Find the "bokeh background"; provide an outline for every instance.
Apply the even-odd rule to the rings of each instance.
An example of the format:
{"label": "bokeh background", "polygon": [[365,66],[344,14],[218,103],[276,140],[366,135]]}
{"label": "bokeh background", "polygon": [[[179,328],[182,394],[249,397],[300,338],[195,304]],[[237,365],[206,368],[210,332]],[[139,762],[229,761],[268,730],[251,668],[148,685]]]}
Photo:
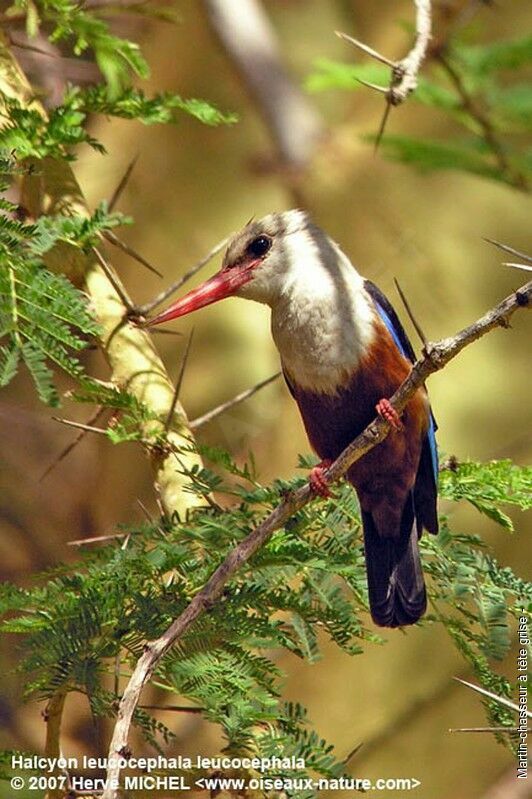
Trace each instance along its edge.
{"label": "bokeh background", "polygon": [[[530,252],[530,201],[524,192],[461,172],[421,173],[375,154],[362,135],[377,132],[384,101],[371,91],[301,93],[310,124],[323,133],[308,166],[299,173],[279,162],[271,129],[213,29],[203,2],[180,3],[178,25],[117,18],[118,27],[139,39],[154,71],[146,90],[169,90],[204,98],[239,115],[238,125],[211,130],[183,116],[177,126],[147,127],[117,120],[93,119],[91,128],[110,153],[105,159],[87,148],[79,152],[75,172],[91,204],[111,195],[132,157],[139,158],[119,207],[136,221],[122,236],[165,274],[161,281],[118,252],[112,257],[133,299],[142,304],[192,266],[221,239],[254,216],[303,204],[340,244],[363,274],[378,283],[405,317],[392,280],[398,278],[429,338],[451,335],[519,285],[523,275],[501,266],[502,254],[482,241],[486,235]],[[312,666],[284,653],[279,663],[287,672],[286,697],[304,703],[316,728],[344,756],[360,743],[365,744],[351,764],[354,775],[371,777],[408,776],[419,778],[418,799],[468,799],[532,795],[525,785],[500,787],[515,772],[511,755],[487,735],[450,733],[449,728],[483,725],[485,720],[480,701],[451,678],[468,674],[442,629],[424,625],[407,633],[389,632],[386,647],[368,645],[362,657],[349,658],[324,641],[322,661]],[[0,570],[4,578],[24,583],[35,572],[77,556],[71,541],[112,532],[118,523],[141,517],[136,498],[155,510],[149,465],[136,445],[115,447],[100,436],[88,437],[41,482],[43,472],[75,434],[52,420],[50,413],[35,402],[28,380],[22,375],[0,400],[1,481]],[[430,380],[429,388],[438,423],[441,453],[464,459],[512,458],[523,464],[530,460],[530,408],[529,321],[524,313],[515,316],[511,331],[493,331]],[[278,370],[278,358],[270,337],[268,310],[234,298],[173,325],[182,336],[158,336],[156,342],[171,375],[176,378],[188,333],[194,327],[194,341],[180,396],[190,418],[194,418]],[[345,60],[361,58],[333,35],[335,29],[346,30],[391,56],[403,56],[411,41],[403,23],[413,20],[410,2],[376,3],[369,0],[266,0],[264,4],[283,63],[294,86],[303,87],[317,57]],[[198,431],[200,441],[219,444],[241,459],[252,449],[263,481],[292,474],[299,454],[309,449],[295,404],[280,380]],[[0,711],[5,746],[40,751],[45,738],[40,706],[23,704],[13,642],[5,636]],[[515,517],[518,534],[511,537],[465,507],[448,507],[454,528],[482,534],[501,560],[525,578],[531,571],[530,517]],[[532,5],[518,0],[484,5],[470,25],[474,42],[517,37],[532,26]],[[66,716],[65,754],[105,752],[105,726],[96,731],[83,700],[71,695]],[[178,734],[171,753],[217,752],[217,731],[194,716],[166,712],[160,718]],[[409,103],[391,113],[389,131],[443,137],[452,132],[452,124],[442,113]],[[197,283],[218,266],[219,256],[195,278]],[[87,419],[87,409],[66,408],[72,418]],[[89,368],[102,369],[99,354],[89,353]],[[500,668],[515,674],[515,653]]]}

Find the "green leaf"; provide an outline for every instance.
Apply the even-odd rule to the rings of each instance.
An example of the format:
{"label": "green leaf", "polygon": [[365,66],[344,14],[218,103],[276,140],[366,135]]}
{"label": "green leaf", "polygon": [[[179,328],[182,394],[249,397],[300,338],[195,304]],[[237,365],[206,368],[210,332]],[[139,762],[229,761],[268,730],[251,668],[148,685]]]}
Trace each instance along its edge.
{"label": "green leaf", "polygon": [[0,386],[7,386],[15,376],[18,369],[20,354],[20,350],[12,342],[9,347],[0,346]]}
{"label": "green leaf", "polygon": [[29,341],[22,344],[20,349],[22,357],[28,369],[32,375],[38,394],[41,400],[48,405],[56,407],[60,404],[59,397],[53,383],[53,374],[46,364],[42,352]]}
{"label": "green leaf", "polygon": [[500,41],[485,45],[470,46],[458,45],[453,48],[453,52],[462,60],[466,69],[482,76],[504,69],[514,70],[526,65],[532,63],[532,35],[523,38],[510,41]]}
{"label": "green leaf", "polygon": [[75,89],[67,97],[65,105],[82,110],[84,114],[97,113],[140,121],[147,124],[176,122],[176,111],[180,111],[192,116],[205,124],[212,126],[234,123],[237,119],[236,115],[221,112],[205,100],[185,99],[176,94],[168,93],[160,93],[148,98],[140,89],[128,88],[111,98],[101,86],[81,90]]}
{"label": "green leaf", "polygon": [[482,513],[488,516],[506,529],[513,530],[513,524],[501,506],[513,505],[525,510],[532,508],[532,467],[520,467],[507,460],[484,463],[463,462],[451,470],[443,469],[440,474],[439,485],[440,496],[453,501],[466,500]]}
{"label": "green leaf", "polygon": [[314,71],[306,79],[305,86],[307,90],[314,93],[332,89],[357,90],[364,88],[359,81],[362,80],[387,86],[390,80],[390,69],[382,65],[376,64],[350,64],[333,61],[321,57],[314,62]]}
{"label": "green leaf", "polygon": [[487,656],[501,661],[509,651],[511,644],[511,639],[505,596],[503,590],[496,588],[492,588],[478,598],[481,622],[486,632],[486,639],[481,648]]}
{"label": "green leaf", "polygon": [[[387,135],[382,139],[381,147],[389,158],[400,162],[413,165],[423,171],[442,170],[459,170],[505,182],[507,177],[480,152],[476,141],[463,141],[455,143],[450,143],[426,138],[420,139],[398,135]],[[365,137],[374,142],[375,137]]]}
{"label": "green leaf", "polygon": [[517,84],[510,86],[493,88],[486,94],[498,129],[509,131],[532,128],[532,90],[529,84]]}
{"label": "green leaf", "polygon": [[28,243],[18,238],[20,231],[26,231],[30,241],[37,227],[20,225],[0,227],[0,338],[5,338],[0,365],[0,385],[5,385],[15,376],[20,360],[26,365],[34,380],[39,396],[45,402],[55,406],[60,402],[53,384],[53,374],[48,364],[54,362],[70,375],[81,379],[83,372],[81,364],[70,352],[80,350],[86,346],[86,341],[79,335],[95,335],[98,329],[88,311],[86,298],[66,278],[51,273],[23,252]]}

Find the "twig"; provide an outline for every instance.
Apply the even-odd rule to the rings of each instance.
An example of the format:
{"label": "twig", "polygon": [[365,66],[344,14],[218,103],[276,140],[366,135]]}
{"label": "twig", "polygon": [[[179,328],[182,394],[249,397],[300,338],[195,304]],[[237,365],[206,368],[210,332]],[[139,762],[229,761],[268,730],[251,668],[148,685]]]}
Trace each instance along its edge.
{"label": "twig", "polygon": [[131,534],[131,531],[127,532],[121,533],[116,533],[100,536],[91,537],[91,538],[78,539],[67,542],[69,546],[82,546],[87,544],[107,542],[107,541],[121,539],[125,538]]}
{"label": "twig", "polygon": [[393,69],[396,69],[397,63],[383,55],[371,47],[345,33],[339,31],[335,31],[335,34],[341,39],[358,48],[375,59],[388,66]]}
{"label": "twig", "polygon": [[124,289],[113,270],[111,269],[102,255],[96,247],[92,247],[92,251],[99,263],[107,278],[115,290],[123,304],[129,313],[135,313],[136,309],[126,294]]}
{"label": "twig", "polygon": [[275,380],[283,373],[278,372],[250,388],[240,393],[227,402],[223,403],[199,417],[189,422],[189,426],[192,431],[209,422],[223,413],[230,408],[244,401]]}
{"label": "twig", "polygon": [[204,712],[204,708],[199,707],[195,707],[172,705],[147,705],[143,704],[138,707],[145,710],[150,710],[167,711],[188,713],[195,714],[200,714]]}
{"label": "twig", "polygon": [[394,283],[409,317],[420,339],[426,348],[428,342],[426,337],[421,327],[417,321],[413,313],[409,303],[397,279],[394,276]]}
{"label": "twig", "polygon": [[155,520],[148,510],[144,504],[140,499],[141,498],[136,498],[136,501],[148,522],[155,524]]}
{"label": "twig", "polygon": [[525,732],[531,732],[532,728],[528,728],[527,730],[521,730],[517,727],[501,726],[497,726],[495,727],[477,727],[455,728],[451,728],[447,731],[451,733],[463,732],[468,733],[482,733],[505,732],[510,733]]}
{"label": "twig", "polygon": [[46,50],[37,46],[26,43],[16,39],[11,32],[7,32],[7,36],[10,43],[13,47],[33,52],[46,57],[57,59],[61,59],[61,55],[53,50]]}
{"label": "twig", "polygon": [[[131,721],[142,691],[161,659],[191,625],[219,599],[227,583],[292,515],[310,501],[313,495],[308,484],[286,496],[274,510],[242,541],[232,550],[185,609],[159,638],[146,644],[144,651],[137,663],[120,702],[115,726],[109,750],[109,767],[107,773],[107,786],[103,795],[104,799],[116,799],[118,791],[111,786],[120,776],[120,764],[117,756],[127,750]],[[389,401],[399,414],[430,374],[440,370],[464,348],[498,326],[507,327],[509,318],[520,308],[532,305],[532,281],[509,296],[478,320],[454,336],[426,346],[423,356],[413,365],[409,375]],[[336,481],[344,475],[351,465],[384,439],[390,430],[388,423],[380,417],[374,420],[341,454],[325,473],[328,482]]]}
{"label": "twig", "polygon": [[364,51],[368,55],[390,67],[392,71],[389,88],[383,87],[360,81],[371,88],[386,94],[388,103],[393,106],[400,105],[417,88],[419,71],[426,55],[431,36],[431,5],[430,0],[414,0],[416,11],[416,19],[415,23],[416,33],[414,44],[406,57],[399,61],[393,61],[362,42],[344,33],[337,31],[336,35],[345,41]]}
{"label": "twig", "polygon": [[172,423],[173,417],[178,400],[186,367],[193,337],[194,329],[192,329],[189,336],[183,356],[178,377],[176,384],[172,401],[165,424],[165,431],[167,431]]}
{"label": "twig", "polygon": [[[513,710],[518,713],[525,713],[528,718],[532,718],[532,711],[525,708],[520,708],[520,706],[504,697],[500,696],[481,687],[460,678],[454,677],[455,680],[475,691]],[[532,283],[528,284],[532,287]]]}
{"label": "twig", "polygon": [[[65,688],[61,687],[55,692],[47,703],[44,715],[46,726],[45,755],[48,758],[56,760],[61,754],[61,726],[64,707],[67,693]],[[46,799],[60,799],[63,793],[59,787],[50,787],[46,794]]]}
{"label": "twig", "polygon": [[139,156],[137,154],[129,163],[124,174],[120,180],[111,197],[108,204],[109,211],[113,211],[117,204],[130,178]]}
{"label": "twig", "polygon": [[489,243],[504,251],[523,259],[532,265],[532,256],[529,255],[517,250],[510,246],[490,238],[484,237],[484,241]]}
{"label": "twig", "polygon": [[82,440],[90,429],[100,417],[103,413],[105,409],[103,406],[99,406],[94,414],[89,419],[86,424],[89,429],[83,429],[75,439],[67,445],[48,467],[45,470],[39,479],[39,483],[43,481],[59,463],[67,457]]}
{"label": "twig", "polygon": [[153,273],[162,278],[163,274],[157,269],[141,255],[113,233],[108,230],[101,234],[101,237],[120,249],[135,260],[140,263]]}
{"label": "twig", "polygon": [[65,425],[71,427],[84,431],[84,433],[88,432],[100,434],[107,435],[107,429],[98,427],[92,425],[78,422],[64,418],[60,417],[52,416],[53,420]]}
{"label": "twig", "polygon": [[195,275],[199,271],[218,253],[227,246],[231,236],[229,236],[220,241],[204,256],[196,263],[176,281],[157,295],[153,300],[139,308],[139,312],[142,316],[146,316],[157,306],[165,301],[185,283]]}
{"label": "twig", "polygon": [[484,113],[468,92],[459,73],[443,53],[439,52],[435,56],[436,60],[441,64],[454,86],[462,102],[462,106],[477,123],[480,129],[483,140],[491,151],[502,174],[506,176],[507,181],[516,188],[527,191],[528,187],[528,182],[525,176],[513,167],[508,158],[503,146],[498,140],[489,117]]}
{"label": "twig", "polygon": [[532,271],[532,266],[523,264],[508,262],[504,262],[503,265],[506,266],[519,269],[526,271]]}
{"label": "twig", "polygon": [[427,53],[431,35],[432,16],[430,0],[414,0],[416,11],[415,27],[416,31],[415,41],[410,51],[402,60],[395,62],[363,43],[344,33],[336,31],[336,35],[364,52],[380,62],[385,64],[391,68],[390,82],[388,87],[383,87],[358,79],[361,84],[386,95],[386,107],[379,128],[375,143],[375,150],[377,149],[384,133],[391,107],[401,105],[413,91],[417,88],[419,71]]}

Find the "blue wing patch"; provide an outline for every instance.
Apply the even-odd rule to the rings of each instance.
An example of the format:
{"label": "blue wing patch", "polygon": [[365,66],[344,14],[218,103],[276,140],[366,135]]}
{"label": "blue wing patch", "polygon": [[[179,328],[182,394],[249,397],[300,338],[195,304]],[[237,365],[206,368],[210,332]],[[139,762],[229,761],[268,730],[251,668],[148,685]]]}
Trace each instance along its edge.
{"label": "blue wing patch", "polygon": [[[393,340],[402,355],[409,360],[413,361],[413,351],[405,332],[401,327],[399,331],[392,319],[384,307],[380,304],[378,300],[374,300],[378,312]],[[435,435],[437,427],[434,417],[431,410],[430,415],[429,428],[427,432],[427,437],[430,449],[432,468],[434,480],[437,486],[438,481],[439,465],[437,447]],[[405,339],[409,346],[405,347]]]}
{"label": "blue wing patch", "polygon": [[430,446],[431,458],[433,474],[436,485],[438,484],[439,464],[437,445],[435,435],[436,429],[436,425],[434,417],[431,410],[430,415],[429,428],[427,432],[427,438]]}
{"label": "blue wing patch", "polygon": [[407,352],[398,332],[386,310],[376,301],[376,306],[380,316],[391,335],[396,345],[403,356],[409,360],[411,360],[410,353]]}

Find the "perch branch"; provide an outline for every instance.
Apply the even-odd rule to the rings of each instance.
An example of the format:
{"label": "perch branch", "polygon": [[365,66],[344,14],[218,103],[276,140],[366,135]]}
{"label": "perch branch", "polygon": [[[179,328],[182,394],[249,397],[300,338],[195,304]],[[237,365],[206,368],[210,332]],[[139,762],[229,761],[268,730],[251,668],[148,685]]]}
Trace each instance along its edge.
{"label": "perch branch", "polygon": [[[128,741],[132,718],[143,688],[151,677],[161,659],[191,625],[219,599],[227,583],[292,515],[310,502],[314,496],[308,484],[286,496],[274,510],[243,540],[232,550],[181,614],[158,639],[148,642],[136,665],[119,704],[116,722],[109,750],[109,766],[107,774],[107,786],[102,799],[116,799],[118,793],[112,786],[120,777],[119,757],[129,752]],[[452,337],[427,345],[423,355],[413,366],[409,375],[390,400],[396,411],[401,413],[418,388],[422,386],[429,375],[444,368],[446,364],[467,346],[498,326],[508,328],[510,317],[520,308],[532,305],[532,281],[509,296],[475,322]],[[324,474],[329,483],[341,478],[351,465],[384,439],[390,428],[386,421],[378,417],[347,447]]]}

